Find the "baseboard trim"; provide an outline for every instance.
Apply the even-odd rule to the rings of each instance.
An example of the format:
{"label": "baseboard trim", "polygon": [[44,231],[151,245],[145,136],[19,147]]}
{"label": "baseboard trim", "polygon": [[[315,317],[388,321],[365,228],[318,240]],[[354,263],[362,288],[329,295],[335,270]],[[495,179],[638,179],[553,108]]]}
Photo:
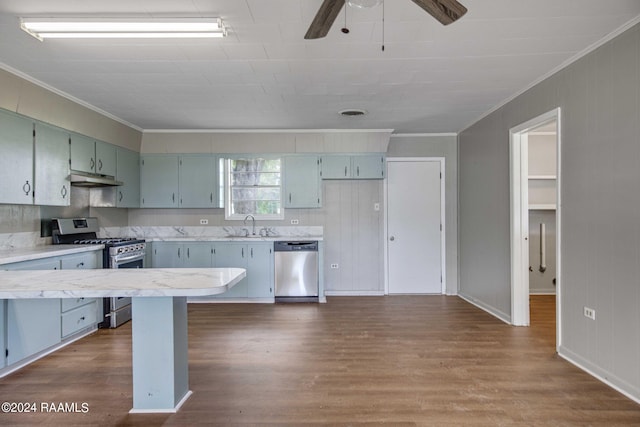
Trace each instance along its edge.
{"label": "baseboard trim", "polygon": [[558,355],[570,363],[627,397],[640,405],[640,389],[618,377],[604,370],[573,352],[564,347],[560,346],[558,350]]}
{"label": "baseboard trim", "polygon": [[507,324],[511,325],[511,320],[510,316],[505,313],[498,310],[480,301],[479,301],[472,297],[467,296],[459,292],[457,296],[480,309],[497,318]]}
{"label": "baseboard trim", "polygon": [[537,291],[539,290],[530,289],[529,295],[556,295],[556,292],[554,291],[542,290]]}
{"label": "baseboard trim", "polygon": [[385,296],[384,291],[337,291],[325,291],[325,296]]}

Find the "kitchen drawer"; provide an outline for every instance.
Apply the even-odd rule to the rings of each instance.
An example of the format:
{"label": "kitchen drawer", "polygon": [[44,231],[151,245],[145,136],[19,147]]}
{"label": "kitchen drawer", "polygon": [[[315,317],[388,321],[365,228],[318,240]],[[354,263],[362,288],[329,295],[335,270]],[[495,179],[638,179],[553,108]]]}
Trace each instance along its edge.
{"label": "kitchen drawer", "polygon": [[65,337],[90,326],[94,326],[97,322],[97,306],[95,300],[89,304],[83,305],[75,309],[69,311],[62,314],[62,337]]}
{"label": "kitchen drawer", "polygon": [[87,298],[81,297],[83,298],[67,298],[61,299],[61,312],[66,312],[70,310],[95,301],[97,298]]}

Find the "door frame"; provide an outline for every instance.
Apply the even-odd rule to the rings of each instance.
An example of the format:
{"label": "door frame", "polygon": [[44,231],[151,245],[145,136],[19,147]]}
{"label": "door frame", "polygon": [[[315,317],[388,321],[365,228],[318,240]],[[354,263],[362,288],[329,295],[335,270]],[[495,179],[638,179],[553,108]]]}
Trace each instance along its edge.
{"label": "door frame", "polygon": [[534,128],[551,121],[556,121],[556,152],[557,156],[556,175],[556,306],[557,327],[556,338],[557,348],[560,344],[561,293],[561,198],[561,108],[556,108],[510,129],[509,131],[510,147],[510,207],[511,219],[510,223],[511,241],[511,323],[515,326],[528,326],[530,322],[529,315],[529,253],[528,244],[529,225],[528,216],[528,132]]}
{"label": "door frame", "polygon": [[[439,162],[441,175],[440,184],[440,220],[442,227],[440,235],[441,267],[441,294],[446,295],[446,221],[445,212],[446,214],[445,197],[445,157],[386,157],[387,168],[387,172],[389,163],[412,162]],[[388,192],[388,171],[383,182],[384,190],[384,204],[385,208],[384,229],[383,233],[384,237],[384,294],[389,296],[389,248],[388,223],[389,219],[388,210],[388,203],[389,197]]]}

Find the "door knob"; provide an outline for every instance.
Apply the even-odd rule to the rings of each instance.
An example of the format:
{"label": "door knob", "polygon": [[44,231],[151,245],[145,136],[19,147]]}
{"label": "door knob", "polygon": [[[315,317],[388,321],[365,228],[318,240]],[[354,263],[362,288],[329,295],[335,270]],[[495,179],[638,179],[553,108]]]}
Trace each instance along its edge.
{"label": "door knob", "polygon": [[390,241],[394,241],[395,239],[394,235],[393,237],[392,235],[390,238]]}

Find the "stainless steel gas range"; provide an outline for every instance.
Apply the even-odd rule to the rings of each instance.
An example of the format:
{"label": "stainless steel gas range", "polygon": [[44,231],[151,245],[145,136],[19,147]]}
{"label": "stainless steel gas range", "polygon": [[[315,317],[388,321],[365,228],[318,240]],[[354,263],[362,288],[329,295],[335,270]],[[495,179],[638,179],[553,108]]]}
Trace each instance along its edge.
{"label": "stainless steel gas range", "polygon": [[[146,244],[143,239],[131,238],[98,238],[97,234],[99,230],[97,218],[65,218],[65,219],[52,219],[52,244],[102,244],[106,247],[103,251],[103,268],[144,268],[144,263]],[[104,320],[98,325],[102,328],[116,328],[131,319],[131,298],[126,297],[103,298]]]}

